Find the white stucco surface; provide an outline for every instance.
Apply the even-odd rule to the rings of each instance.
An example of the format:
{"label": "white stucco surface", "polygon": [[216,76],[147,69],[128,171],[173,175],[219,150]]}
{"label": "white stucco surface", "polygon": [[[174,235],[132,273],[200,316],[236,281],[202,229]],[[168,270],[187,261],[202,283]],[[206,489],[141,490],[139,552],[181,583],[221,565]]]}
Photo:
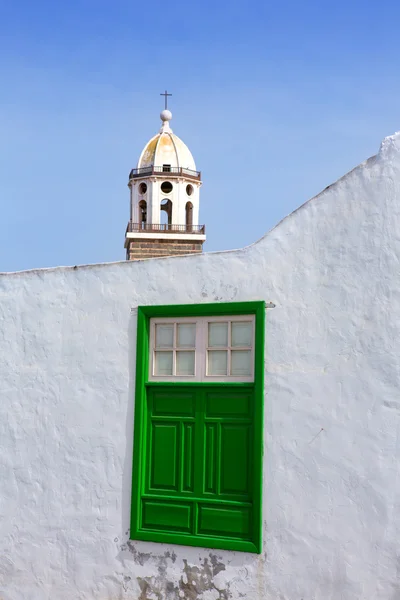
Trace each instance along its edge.
{"label": "white stucco surface", "polygon": [[[193,600],[398,600],[400,596],[400,276],[400,134],[385,140],[379,153],[297,210],[255,245],[238,251],[194,256],[0,275],[0,487],[0,599],[5,600],[106,600],[175,600],[182,598]],[[136,306],[146,304],[233,301],[264,299],[277,305],[267,310],[263,532],[262,555],[128,541],[131,482],[136,332]]]}

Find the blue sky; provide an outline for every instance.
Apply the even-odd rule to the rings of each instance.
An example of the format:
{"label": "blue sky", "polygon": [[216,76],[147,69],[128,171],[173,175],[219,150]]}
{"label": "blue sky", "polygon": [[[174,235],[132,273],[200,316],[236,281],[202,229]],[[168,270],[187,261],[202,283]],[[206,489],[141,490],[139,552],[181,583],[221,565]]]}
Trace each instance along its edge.
{"label": "blue sky", "polygon": [[0,200],[1,204],[0,271],[124,260],[124,233],[129,214],[128,176],[147,140],[159,130],[160,93],[166,88],[174,94],[169,104],[174,116],[171,127],[189,146],[203,175],[200,221],[207,225],[206,251],[243,247],[258,239],[287,214],[376,151],[382,138],[400,129],[399,34],[400,3],[390,0],[380,4],[356,0],[255,2],[207,1],[192,3],[180,1],[141,3],[122,0],[71,0],[67,2],[0,0]]}

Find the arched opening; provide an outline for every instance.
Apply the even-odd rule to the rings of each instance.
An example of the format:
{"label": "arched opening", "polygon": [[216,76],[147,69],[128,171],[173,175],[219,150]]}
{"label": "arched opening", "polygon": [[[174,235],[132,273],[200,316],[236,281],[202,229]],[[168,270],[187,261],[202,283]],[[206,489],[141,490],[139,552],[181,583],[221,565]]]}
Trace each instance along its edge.
{"label": "arched opening", "polygon": [[139,229],[146,229],[147,215],[147,204],[145,200],[141,200],[139,203]]}
{"label": "arched opening", "polygon": [[186,205],[186,228],[187,230],[191,230],[193,225],[193,205],[191,202],[187,202]]}
{"label": "arched opening", "polygon": [[144,194],[147,192],[147,184],[145,182],[141,182],[139,186],[139,193],[143,195]]}
{"label": "arched opening", "polygon": [[171,200],[165,199],[164,198],[161,202],[160,209],[160,223],[163,227],[161,228],[165,229],[169,229],[171,228],[172,220],[172,204]]}

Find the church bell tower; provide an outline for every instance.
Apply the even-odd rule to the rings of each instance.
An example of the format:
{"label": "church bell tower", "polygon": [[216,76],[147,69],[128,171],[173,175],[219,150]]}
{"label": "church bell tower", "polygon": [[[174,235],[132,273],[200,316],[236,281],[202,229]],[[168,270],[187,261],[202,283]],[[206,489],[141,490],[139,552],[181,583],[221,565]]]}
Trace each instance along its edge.
{"label": "church bell tower", "polygon": [[[142,151],[136,168],[129,173],[130,203],[130,220],[126,229],[125,240],[126,256],[127,260],[192,254],[202,252],[202,246],[206,238],[204,225],[199,225],[199,199],[201,183],[201,173],[197,170],[192,154],[180,138],[175,135],[170,127],[172,115],[167,106],[160,114],[162,125],[159,133],[150,140]],[[167,91],[164,95],[167,103]]]}

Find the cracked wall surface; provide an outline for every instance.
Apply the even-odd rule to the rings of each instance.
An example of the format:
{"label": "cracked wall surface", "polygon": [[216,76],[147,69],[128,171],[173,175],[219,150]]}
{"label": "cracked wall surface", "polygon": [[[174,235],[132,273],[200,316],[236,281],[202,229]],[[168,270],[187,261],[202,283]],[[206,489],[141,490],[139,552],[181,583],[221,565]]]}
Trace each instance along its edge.
{"label": "cracked wall surface", "polygon": [[[238,251],[144,261],[0,274],[0,599],[5,600],[179,600],[398,600],[400,596],[399,551],[400,459],[400,134],[384,140],[380,152],[294,212],[256,244]],[[259,300],[271,301],[276,307],[267,311],[265,378],[265,407],[263,509],[263,551],[261,555],[132,541],[129,537],[137,305]]]}

